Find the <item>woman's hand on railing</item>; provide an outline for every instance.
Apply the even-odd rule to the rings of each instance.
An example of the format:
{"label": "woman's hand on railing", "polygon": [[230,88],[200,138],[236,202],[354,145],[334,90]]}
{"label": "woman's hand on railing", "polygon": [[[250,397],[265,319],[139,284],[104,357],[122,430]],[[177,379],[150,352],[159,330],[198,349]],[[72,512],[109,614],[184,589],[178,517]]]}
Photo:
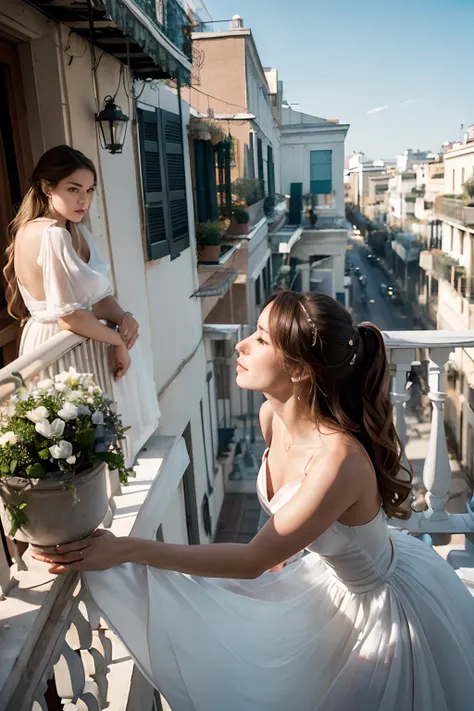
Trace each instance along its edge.
{"label": "woman's hand on railing", "polygon": [[116,382],[125,375],[129,368],[131,363],[129,352],[125,343],[120,343],[122,344],[114,346],[109,349],[109,362],[111,371]]}
{"label": "woman's hand on railing", "polygon": [[139,324],[130,312],[126,312],[123,317],[119,326],[119,332],[129,351],[132,348],[138,338]]}

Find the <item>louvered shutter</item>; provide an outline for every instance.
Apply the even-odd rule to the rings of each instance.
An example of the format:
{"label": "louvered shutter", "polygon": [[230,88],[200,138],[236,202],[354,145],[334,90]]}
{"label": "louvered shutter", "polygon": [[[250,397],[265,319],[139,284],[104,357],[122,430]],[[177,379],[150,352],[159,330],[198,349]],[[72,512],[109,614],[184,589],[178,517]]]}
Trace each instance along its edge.
{"label": "louvered shutter", "polygon": [[148,110],[137,108],[139,129],[141,168],[145,208],[148,252],[148,259],[157,259],[169,253],[168,236],[169,231],[167,210],[165,173],[161,146],[157,110]]}
{"label": "louvered shutter", "polygon": [[189,246],[189,233],[186,194],[184,153],[182,128],[180,116],[166,111],[161,110],[161,123],[164,151],[164,161],[166,165],[170,231],[168,235],[171,259],[176,258],[185,249]]}

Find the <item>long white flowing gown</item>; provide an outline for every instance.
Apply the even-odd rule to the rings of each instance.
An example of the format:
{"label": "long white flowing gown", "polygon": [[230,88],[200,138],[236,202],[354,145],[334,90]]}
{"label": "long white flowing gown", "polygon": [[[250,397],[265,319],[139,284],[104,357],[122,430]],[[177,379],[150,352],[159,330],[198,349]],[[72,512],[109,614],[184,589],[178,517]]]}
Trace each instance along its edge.
{"label": "long white flowing gown", "polygon": [[[29,352],[59,332],[58,318],[70,314],[79,309],[91,309],[93,304],[113,293],[109,275],[110,266],[102,257],[90,233],[82,223],[78,226],[89,247],[90,258],[87,264],[80,258],[73,248],[70,232],[54,223],[47,226],[43,234],[38,263],[42,267],[45,296],[45,301],[37,301],[19,281],[19,288],[26,306],[31,316],[23,331],[20,347],[20,355]],[[131,365],[125,376],[113,384],[113,393],[118,414],[123,414],[123,425],[131,428],[126,435],[127,466],[132,465],[139,450],[158,427],[160,414],[153,376],[145,362],[139,339],[130,351]]]}
{"label": "long white flowing gown", "polygon": [[[175,711],[360,711],[472,711],[474,702],[474,599],[449,565],[424,543],[388,526],[382,509],[371,522],[353,528],[336,522],[308,548],[309,552],[277,573],[268,572],[253,580],[203,578],[128,563],[106,571],[84,574],[90,591],[109,622],[123,640],[146,677],[161,692]],[[268,501],[265,457],[257,479],[257,492],[263,509],[271,516],[295,494],[304,476],[288,483]]]}

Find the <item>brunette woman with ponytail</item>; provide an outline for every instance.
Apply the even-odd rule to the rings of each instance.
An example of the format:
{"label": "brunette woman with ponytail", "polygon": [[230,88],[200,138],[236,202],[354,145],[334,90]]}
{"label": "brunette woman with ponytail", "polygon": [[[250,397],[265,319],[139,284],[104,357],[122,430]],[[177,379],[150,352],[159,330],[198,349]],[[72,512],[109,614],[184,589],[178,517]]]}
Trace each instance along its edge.
{"label": "brunette woman with ponytail", "polygon": [[57,555],[40,555],[52,572],[95,571],[86,574],[89,590],[148,678],[176,711],[431,711],[469,711],[474,687],[474,600],[453,569],[428,546],[390,525],[410,516],[411,478],[392,419],[389,369],[382,334],[371,322],[355,326],[348,311],[330,296],[283,291],[270,296],[259,317],[256,331],[237,345],[237,385],[264,393],[267,399],[259,414],[267,448],[256,483],[259,500],[270,519],[248,544],[235,542],[193,546],[115,537],[103,531],[87,540],[60,546]]}
{"label": "brunette woman with ponytail", "polygon": [[[157,426],[159,414],[156,398],[150,398],[150,382],[154,381],[143,365],[138,340],[138,324],[131,313],[123,309],[115,298],[109,276],[109,266],[100,254],[89,231],[83,222],[91,204],[96,187],[97,177],[94,163],[79,151],[64,144],[48,150],[40,159],[34,170],[29,188],[8,230],[9,245],[6,251],[7,261],[4,271],[8,312],[24,324],[20,348],[20,355],[45,342],[61,330],[67,330],[110,345],[110,363],[116,385],[114,393],[119,405],[127,403],[127,411],[135,410],[132,420],[124,422],[135,430],[128,437],[128,460],[131,465],[135,453]],[[104,321],[116,328],[106,327]]]}

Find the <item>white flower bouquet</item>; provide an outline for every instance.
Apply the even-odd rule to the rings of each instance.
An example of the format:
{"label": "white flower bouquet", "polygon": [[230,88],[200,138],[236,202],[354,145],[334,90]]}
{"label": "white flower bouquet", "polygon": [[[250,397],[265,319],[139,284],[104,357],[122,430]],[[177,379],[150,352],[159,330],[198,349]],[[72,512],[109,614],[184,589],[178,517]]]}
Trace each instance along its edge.
{"label": "white flower bouquet", "polygon": [[[123,427],[119,416],[111,408],[112,402],[95,383],[91,374],[77,373],[73,367],[66,371],[27,387],[19,374],[15,374],[21,385],[0,410],[0,483],[3,490],[8,489],[9,482],[24,480],[25,490],[33,480],[49,480],[60,482],[74,493],[73,478],[99,463],[106,463],[110,469],[118,470],[121,484],[126,484],[133,471],[125,466],[124,456],[119,444],[127,428]],[[28,521],[27,506],[24,499],[15,504],[6,502],[11,521],[10,535],[15,535],[16,531]]]}

